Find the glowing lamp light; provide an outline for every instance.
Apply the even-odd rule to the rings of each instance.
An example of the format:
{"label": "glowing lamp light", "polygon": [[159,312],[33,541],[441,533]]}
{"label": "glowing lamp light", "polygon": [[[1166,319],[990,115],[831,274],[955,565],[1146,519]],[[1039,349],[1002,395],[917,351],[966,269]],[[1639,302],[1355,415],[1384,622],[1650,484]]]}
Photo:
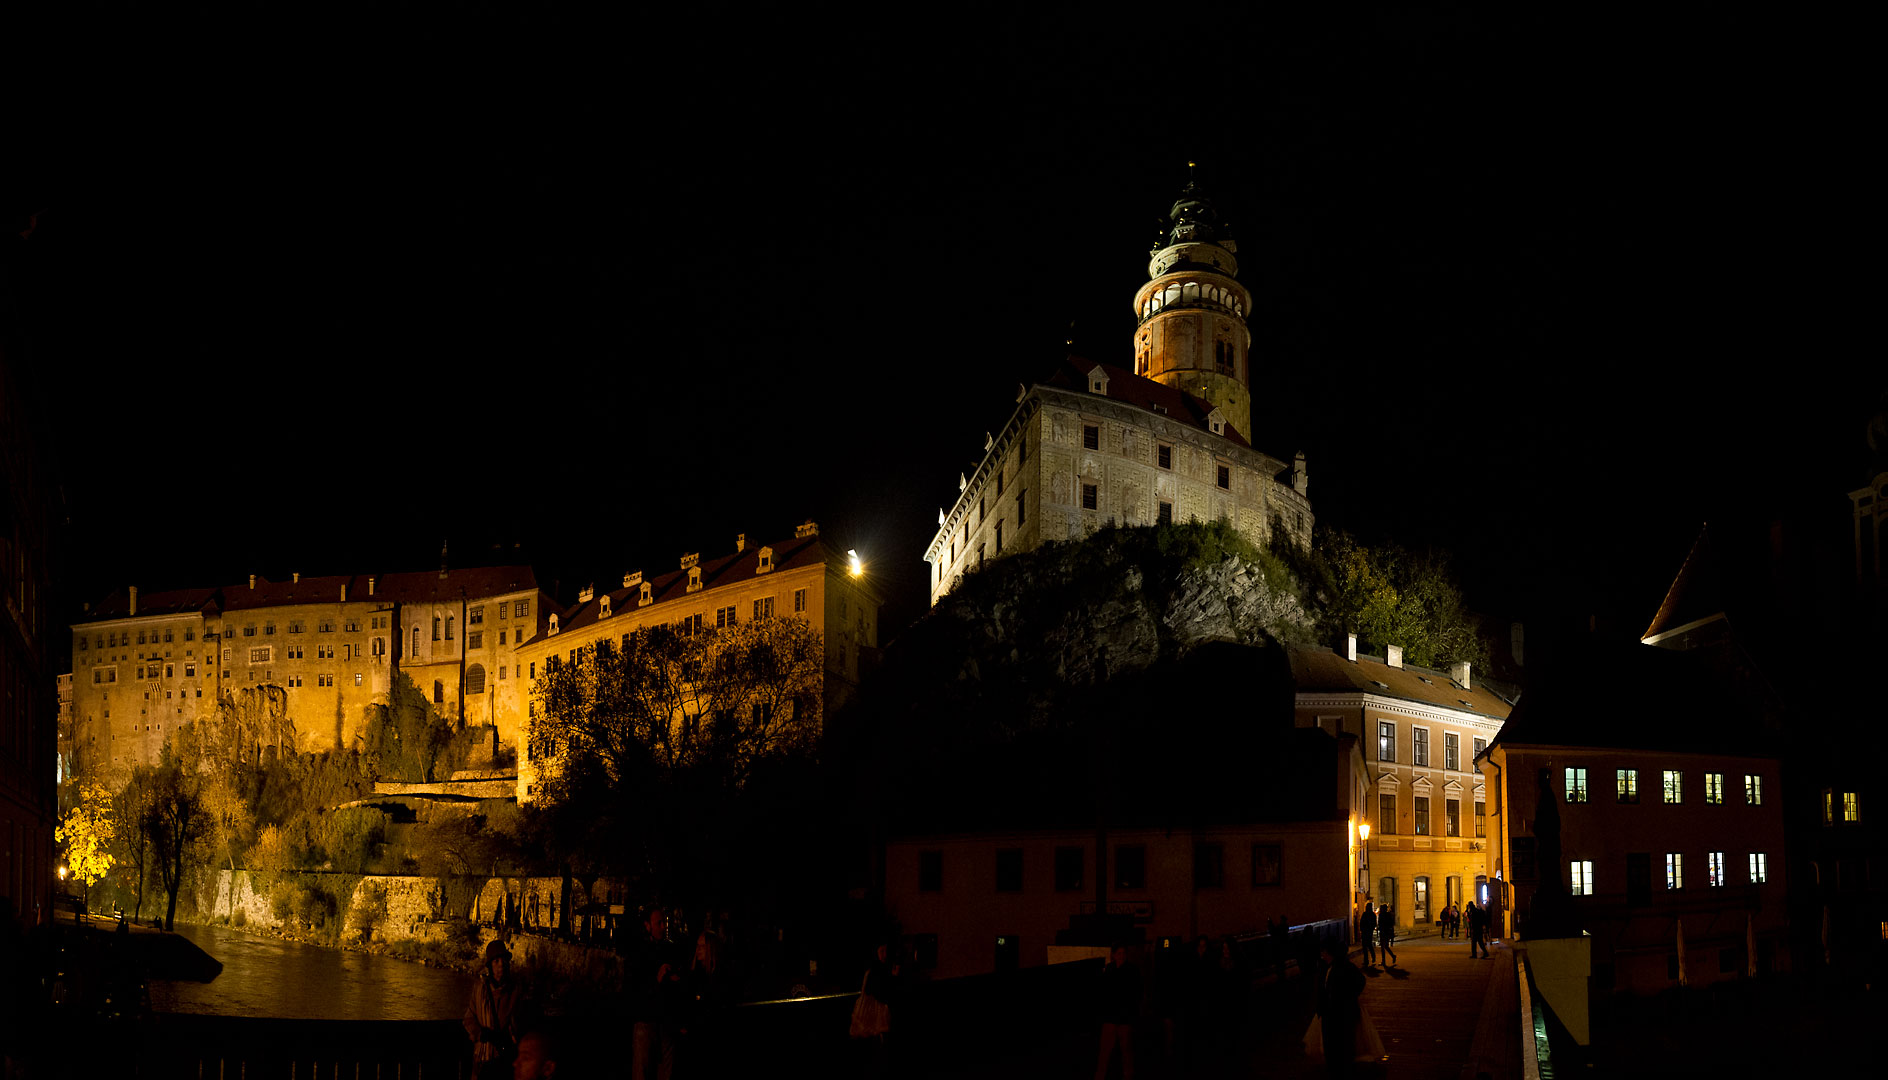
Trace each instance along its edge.
{"label": "glowing lamp light", "polygon": [[60,865],[57,869],[57,873],[61,881],[63,881],[67,878],[68,868],[64,865]]}
{"label": "glowing lamp light", "polygon": [[1372,828],[1366,823],[1360,823],[1357,828],[1360,840],[1366,843]]}
{"label": "glowing lamp light", "polygon": [[855,549],[848,549],[849,571],[852,576],[860,576],[864,570],[863,564],[858,554]]}

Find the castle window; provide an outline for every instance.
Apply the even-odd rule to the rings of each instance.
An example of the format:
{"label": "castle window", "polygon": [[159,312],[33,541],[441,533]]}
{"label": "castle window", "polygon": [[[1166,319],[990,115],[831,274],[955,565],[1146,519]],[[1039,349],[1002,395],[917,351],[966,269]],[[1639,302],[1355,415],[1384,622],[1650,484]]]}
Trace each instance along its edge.
{"label": "castle window", "polygon": [[1159,468],[1170,471],[1173,467],[1172,460],[1173,446],[1164,443],[1157,446],[1157,463]]}
{"label": "castle window", "polygon": [[1096,451],[1099,447],[1099,428],[1095,425],[1083,425],[1083,445],[1085,449]]}
{"label": "castle window", "polygon": [[1026,508],[1025,497],[1026,491],[1019,491],[1015,497],[1016,511],[1016,516],[1019,526],[1026,522]]}
{"label": "castle window", "polygon": [[986,514],[986,508],[985,497],[980,494],[978,505],[978,519],[977,519],[979,526],[983,521]]}
{"label": "castle window", "polygon": [[413,637],[412,653],[415,657],[419,654],[422,640],[422,631],[420,625],[416,624],[413,629]]}
{"label": "castle window", "polygon": [[435,680],[433,684],[433,704],[443,704],[444,694],[443,681]]}
{"label": "castle window", "polygon": [[1004,485],[1004,475],[1002,470],[999,466],[995,473],[995,494],[1000,497],[1003,493]]}
{"label": "castle window", "polygon": [[753,617],[756,621],[767,618],[771,618],[774,614],[774,598],[770,596],[753,600]]}
{"label": "castle window", "polygon": [[1003,545],[1003,523],[999,520],[995,525],[995,530],[994,537],[996,550],[1001,553]]}
{"label": "castle window", "polygon": [[187,642],[195,640],[194,629],[187,627],[184,632],[184,640]]}
{"label": "castle window", "polygon": [[1098,509],[1098,485],[1082,484],[1082,509],[1093,510]]}
{"label": "castle window", "polygon": [[804,613],[807,609],[807,590],[803,588],[794,591],[793,596],[793,611],[796,613]]}
{"label": "castle window", "polygon": [[454,634],[454,620],[451,616],[446,619],[446,627],[445,636],[448,641],[453,640]]}
{"label": "castle window", "polygon": [[434,617],[432,621],[432,640],[437,641],[441,640],[442,620],[438,617]]}
{"label": "castle window", "polygon": [[475,649],[482,648],[483,631],[473,631],[468,634],[467,644],[469,649]]}
{"label": "castle window", "polygon": [[1230,471],[1228,466],[1224,465],[1217,466],[1216,478],[1217,486],[1222,489],[1230,489]]}
{"label": "castle window", "polygon": [[484,610],[483,605],[469,609],[468,614],[468,625],[480,625],[483,621]]}
{"label": "castle window", "polygon": [[468,666],[466,673],[466,691],[468,695],[484,693],[485,687],[485,669],[480,665],[475,664]]}
{"label": "castle window", "polygon": [[724,628],[735,625],[736,613],[733,605],[718,607],[716,611],[716,628]]}
{"label": "castle window", "polygon": [[1028,447],[1027,432],[1025,431],[1019,435],[1018,448],[1018,455],[1017,459],[1019,464],[1027,460]]}
{"label": "castle window", "polygon": [[1173,520],[1173,504],[1169,501],[1163,500],[1158,502],[1157,515],[1157,525],[1171,525]]}
{"label": "castle window", "polygon": [[977,547],[977,564],[980,569],[983,566],[985,561],[985,545],[980,543]]}
{"label": "castle window", "polygon": [[528,616],[530,608],[528,600],[517,600],[514,605],[514,616],[517,618],[524,618]]}

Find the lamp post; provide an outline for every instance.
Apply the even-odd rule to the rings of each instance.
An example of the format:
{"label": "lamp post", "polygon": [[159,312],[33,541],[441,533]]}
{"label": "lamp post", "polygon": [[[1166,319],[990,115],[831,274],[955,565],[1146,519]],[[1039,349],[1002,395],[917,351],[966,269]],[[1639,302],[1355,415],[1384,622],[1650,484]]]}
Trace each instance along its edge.
{"label": "lamp post", "polygon": [[1366,887],[1368,880],[1368,848],[1367,844],[1371,829],[1367,822],[1360,822],[1357,828],[1360,841],[1360,851],[1358,875],[1359,875],[1358,891],[1367,895],[1369,891]]}

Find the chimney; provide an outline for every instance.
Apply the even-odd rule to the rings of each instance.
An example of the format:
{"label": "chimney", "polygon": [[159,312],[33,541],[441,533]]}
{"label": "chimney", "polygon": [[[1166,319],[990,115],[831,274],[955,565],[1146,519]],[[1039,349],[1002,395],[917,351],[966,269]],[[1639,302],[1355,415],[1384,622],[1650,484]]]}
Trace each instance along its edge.
{"label": "chimney", "polygon": [[137,614],[138,587],[134,586],[129,586],[129,614],[133,616]]}
{"label": "chimney", "polygon": [[737,534],[736,547],[736,553],[742,553],[745,549],[745,533]]}
{"label": "chimney", "polygon": [[594,583],[586,585],[579,593],[578,598],[578,603],[589,603],[594,597]]}
{"label": "chimney", "polygon": [[376,577],[370,576],[368,579],[368,594],[370,597],[374,596],[376,583]]}
{"label": "chimney", "polygon": [[1450,670],[1451,678],[1465,690],[1472,690],[1471,677],[1471,664],[1467,662],[1452,663]]}
{"label": "chimney", "polygon": [[642,577],[642,572],[638,570],[626,573],[623,578],[623,586],[625,589],[633,587],[641,583]]}
{"label": "chimney", "polygon": [[299,572],[292,572],[292,584],[299,584]]}
{"label": "chimney", "polygon": [[796,538],[816,537],[819,533],[817,524],[811,519],[807,519],[804,524],[796,528]]}
{"label": "chimney", "polygon": [[1386,650],[1386,659],[1388,666],[1399,669],[1403,668],[1403,647],[1395,645],[1389,645]]}
{"label": "chimney", "polygon": [[1350,662],[1355,663],[1357,659],[1357,635],[1349,632],[1346,636],[1346,657]]}
{"label": "chimney", "polygon": [[340,585],[340,601],[344,603],[347,601],[347,594],[348,584],[344,580]]}
{"label": "chimney", "polygon": [[448,577],[448,556],[447,543],[442,540],[441,558],[441,562],[439,574],[439,578],[443,580]]}
{"label": "chimney", "polygon": [[256,580],[256,575],[252,573],[249,577],[249,589],[252,590],[255,588]]}

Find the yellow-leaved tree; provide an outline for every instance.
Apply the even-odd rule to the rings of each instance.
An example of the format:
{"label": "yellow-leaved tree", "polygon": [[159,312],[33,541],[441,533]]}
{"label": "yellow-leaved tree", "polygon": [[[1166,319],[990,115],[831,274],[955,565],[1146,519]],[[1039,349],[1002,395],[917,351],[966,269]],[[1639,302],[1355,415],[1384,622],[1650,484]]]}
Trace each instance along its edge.
{"label": "yellow-leaved tree", "polygon": [[108,849],[115,832],[112,810],[112,795],[104,785],[92,780],[81,781],[78,800],[55,828],[55,837],[65,848],[67,864],[72,874],[88,887],[104,877],[115,862]]}

